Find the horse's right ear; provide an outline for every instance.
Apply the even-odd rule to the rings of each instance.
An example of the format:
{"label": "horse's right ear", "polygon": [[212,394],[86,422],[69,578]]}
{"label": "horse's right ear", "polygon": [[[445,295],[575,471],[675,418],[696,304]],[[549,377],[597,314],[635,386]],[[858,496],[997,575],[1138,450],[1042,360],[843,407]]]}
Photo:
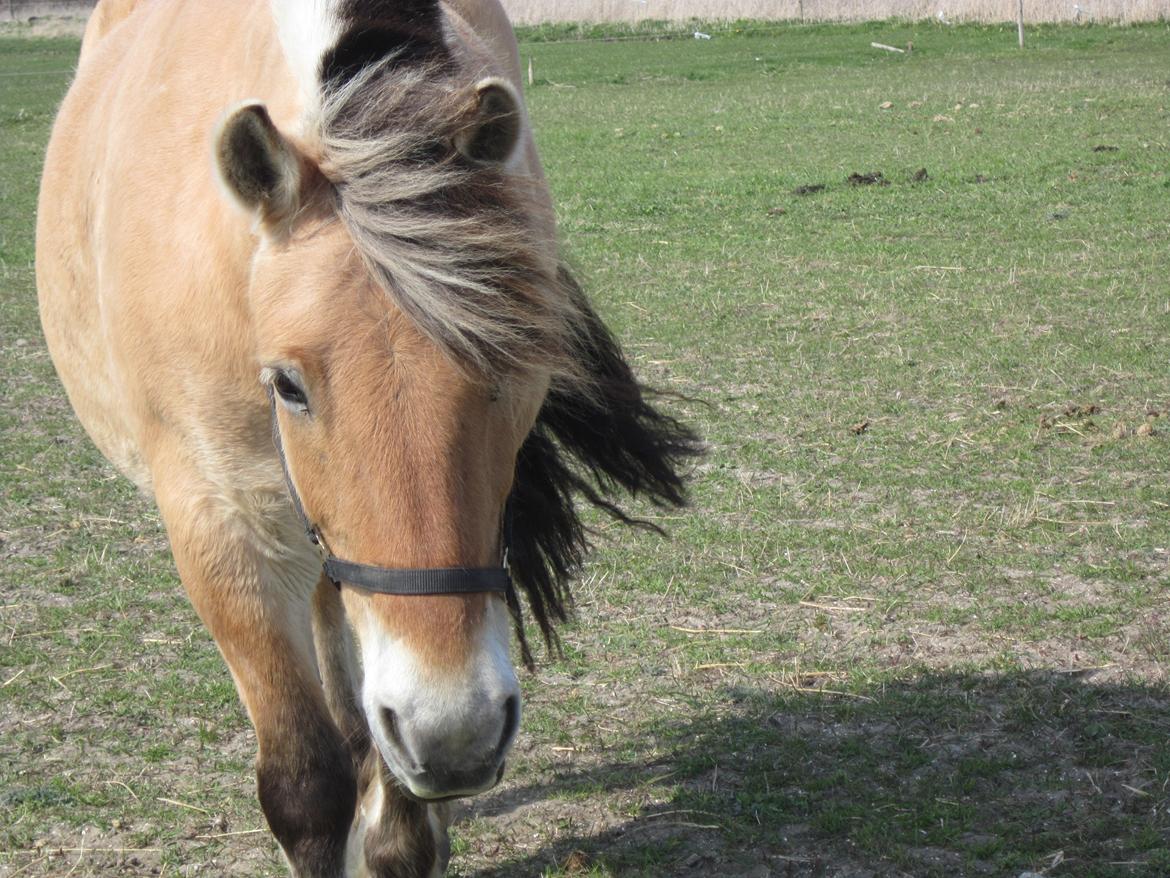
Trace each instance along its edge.
{"label": "horse's right ear", "polygon": [[287,227],[299,208],[302,179],[301,157],[297,150],[278,130],[262,102],[248,102],[228,112],[215,137],[214,158],[220,179],[236,201],[246,209],[255,212],[262,224],[270,230]]}
{"label": "horse's right ear", "polygon": [[476,163],[503,165],[515,150],[521,131],[521,118],[520,99],[514,87],[506,80],[496,77],[488,77],[477,83],[475,98],[476,104],[471,121],[455,136],[455,146],[458,152],[466,158]]}

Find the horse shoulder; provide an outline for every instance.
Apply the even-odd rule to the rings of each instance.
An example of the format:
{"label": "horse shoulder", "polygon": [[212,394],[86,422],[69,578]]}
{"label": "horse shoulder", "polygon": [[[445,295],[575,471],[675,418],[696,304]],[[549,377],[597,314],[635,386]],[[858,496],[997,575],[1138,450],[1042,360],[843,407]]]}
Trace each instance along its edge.
{"label": "horse shoulder", "polygon": [[[256,411],[257,373],[253,358],[246,290],[255,243],[245,219],[227,204],[211,176],[210,143],[224,95],[252,93],[272,66],[264,54],[236,51],[252,63],[230,72],[215,64],[215,41],[205,33],[191,41],[201,54],[183,67],[158,66],[162,47],[176,45],[176,33],[207,24],[207,18],[234,16],[219,43],[248,40],[248,27],[264,21],[260,6],[221,2],[183,6],[178,17],[166,14],[168,4],[102,0],[86,38],[90,52],[59,112],[47,154],[38,212],[37,273],[42,323],[55,364],[78,417],[102,453],[145,492],[153,493],[153,451],[170,431],[189,436],[205,424],[231,424],[236,431]],[[208,81],[206,88],[190,88],[198,80]]]}

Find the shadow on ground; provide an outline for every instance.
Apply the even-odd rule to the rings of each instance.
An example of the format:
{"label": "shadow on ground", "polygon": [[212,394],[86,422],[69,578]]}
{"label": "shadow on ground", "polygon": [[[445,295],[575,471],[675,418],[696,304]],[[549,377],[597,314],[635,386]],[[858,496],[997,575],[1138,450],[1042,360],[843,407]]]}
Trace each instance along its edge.
{"label": "shadow on ground", "polygon": [[473,803],[464,820],[489,819],[499,838],[481,852],[497,865],[475,871],[475,856],[459,873],[482,878],[552,874],[875,876],[1017,875],[1031,869],[1052,876],[1170,875],[1170,692],[1163,686],[1094,684],[1090,675],[1020,671],[998,675],[936,674],[847,695],[728,689],[719,711],[656,718],[626,733],[657,758],[607,761],[545,772],[547,781],[507,789]]}

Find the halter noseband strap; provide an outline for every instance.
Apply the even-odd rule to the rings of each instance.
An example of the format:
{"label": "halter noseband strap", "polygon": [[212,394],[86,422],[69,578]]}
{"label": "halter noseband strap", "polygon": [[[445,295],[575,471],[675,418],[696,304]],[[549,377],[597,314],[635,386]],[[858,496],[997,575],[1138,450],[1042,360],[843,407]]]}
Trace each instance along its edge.
{"label": "halter noseband strap", "polygon": [[281,465],[289,495],[310,541],[323,551],[323,571],[339,589],[342,583],[373,593],[417,596],[497,592],[503,594],[514,616],[520,610],[508,566],[508,548],[510,543],[511,501],[505,506],[502,563],[499,567],[479,568],[386,568],[338,559],[330,552],[319,530],[308,518],[290,473],[278,424],[273,386],[268,384],[267,389],[271,410],[273,440]]}
{"label": "halter noseband strap", "polygon": [[350,584],[371,592],[402,595],[431,595],[491,592],[508,593],[511,586],[510,575],[505,567],[404,569],[384,568],[341,560],[330,556],[324,561],[324,571],[333,582]]}

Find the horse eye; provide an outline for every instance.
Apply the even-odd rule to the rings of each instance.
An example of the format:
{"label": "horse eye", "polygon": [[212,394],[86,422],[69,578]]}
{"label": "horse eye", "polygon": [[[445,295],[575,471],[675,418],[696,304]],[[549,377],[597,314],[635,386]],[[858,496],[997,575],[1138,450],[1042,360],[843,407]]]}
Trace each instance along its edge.
{"label": "horse eye", "polygon": [[307,397],[304,391],[300,386],[287,372],[277,371],[273,377],[273,387],[275,391],[285,403],[294,408],[308,410]]}

